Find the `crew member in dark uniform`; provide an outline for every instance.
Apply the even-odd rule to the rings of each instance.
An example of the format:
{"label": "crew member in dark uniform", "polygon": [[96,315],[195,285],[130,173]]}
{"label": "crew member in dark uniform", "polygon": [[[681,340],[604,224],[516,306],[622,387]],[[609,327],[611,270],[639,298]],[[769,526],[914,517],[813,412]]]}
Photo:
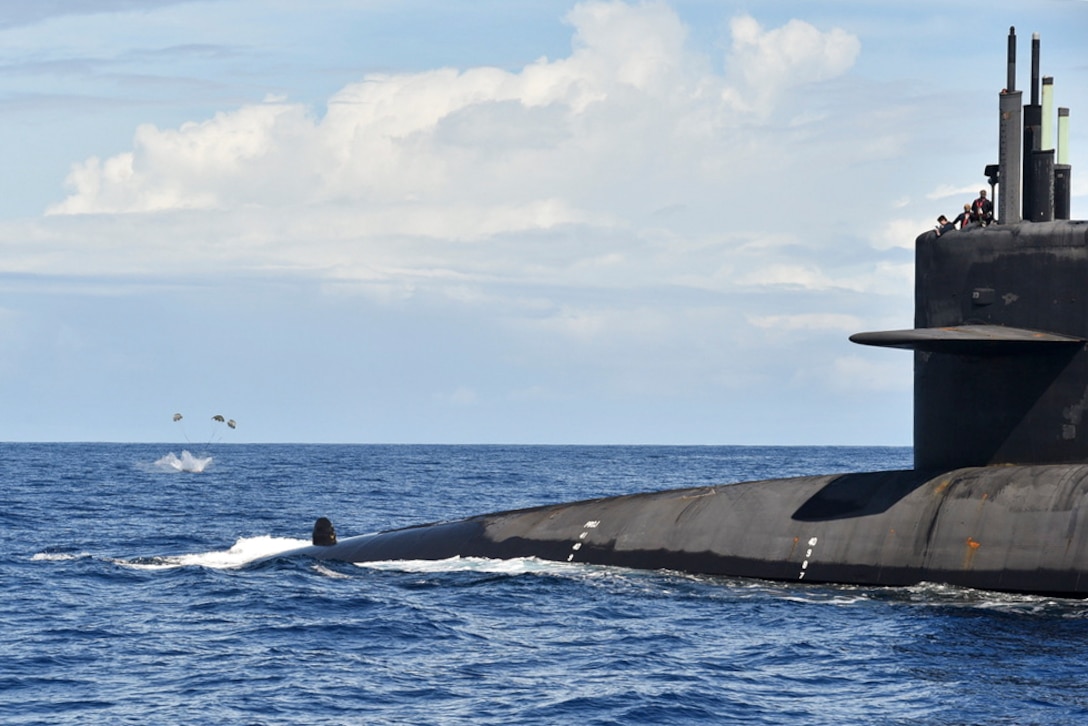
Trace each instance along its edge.
{"label": "crew member in dark uniform", "polygon": [[993,220],[993,207],[992,203],[987,197],[985,189],[979,191],[979,197],[973,202],[971,211],[975,219],[985,226],[991,224]]}
{"label": "crew member in dark uniform", "polygon": [[962,229],[972,222],[977,220],[972,210],[972,205],[969,203],[965,203],[963,210],[953,221],[953,225],[958,229]]}
{"label": "crew member in dark uniform", "polygon": [[937,236],[939,236],[949,231],[955,230],[956,228],[954,224],[948,221],[947,217],[943,214],[938,217],[935,229]]}

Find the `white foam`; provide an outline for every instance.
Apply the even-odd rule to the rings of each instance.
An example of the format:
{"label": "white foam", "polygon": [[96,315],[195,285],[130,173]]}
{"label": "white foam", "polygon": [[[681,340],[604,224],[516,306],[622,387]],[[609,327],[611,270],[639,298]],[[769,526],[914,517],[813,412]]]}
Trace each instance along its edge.
{"label": "white foam", "polygon": [[31,561],[67,561],[86,558],[92,556],[88,553],[83,552],[77,553],[40,552],[31,557]]}
{"label": "white foam", "polygon": [[143,558],[136,560],[116,560],[118,564],[139,569],[157,570],[184,567],[202,567],[214,569],[233,569],[242,567],[252,562],[310,545],[308,540],[263,535],[249,538],[241,538],[228,550],[183,555]]}
{"label": "white foam", "polygon": [[199,457],[192,455],[188,450],[183,450],[179,458],[172,451],[154,462],[153,466],[161,471],[174,472],[200,473],[205,471],[213,461],[213,457]]}
{"label": "white foam", "polygon": [[781,596],[782,600],[796,603],[816,605],[849,606],[870,601],[870,598],[861,595],[855,596],[849,596],[824,593],[805,593],[806,596],[792,595]]}
{"label": "white foam", "polygon": [[326,566],[320,562],[316,562],[312,567],[313,571],[323,576],[335,579],[351,579],[349,575],[334,570]]}
{"label": "white foam", "polygon": [[990,591],[937,583],[925,582],[898,590],[913,606],[930,607],[950,607],[970,609],[989,610],[1014,614],[1032,614],[1058,612],[1064,617],[1082,618],[1088,616],[1088,600],[1059,598],[1023,593],[1009,593]]}
{"label": "white foam", "polygon": [[468,572],[503,574],[542,573],[550,574],[561,573],[570,573],[573,569],[584,570],[586,566],[582,565],[543,560],[533,557],[505,559],[496,559],[457,556],[441,560],[393,560],[352,563],[359,567],[388,571],[431,573]]}

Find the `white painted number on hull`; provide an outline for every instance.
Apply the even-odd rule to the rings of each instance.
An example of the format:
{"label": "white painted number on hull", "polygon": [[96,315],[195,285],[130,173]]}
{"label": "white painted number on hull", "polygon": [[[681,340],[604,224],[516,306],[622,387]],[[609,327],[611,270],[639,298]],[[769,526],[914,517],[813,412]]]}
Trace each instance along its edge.
{"label": "white painted number on hull", "polygon": [[580,533],[578,539],[581,541],[575,542],[572,546],[572,550],[567,559],[567,562],[572,562],[576,552],[582,548],[582,540],[584,540],[588,537],[590,529],[598,528],[600,520],[589,520],[584,525],[584,530]]}
{"label": "white painted number on hull", "polygon": [[818,537],[813,537],[808,540],[808,547],[805,554],[805,558],[801,565],[801,570],[798,577],[799,580],[804,579],[807,570],[816,545],[818,541]]}

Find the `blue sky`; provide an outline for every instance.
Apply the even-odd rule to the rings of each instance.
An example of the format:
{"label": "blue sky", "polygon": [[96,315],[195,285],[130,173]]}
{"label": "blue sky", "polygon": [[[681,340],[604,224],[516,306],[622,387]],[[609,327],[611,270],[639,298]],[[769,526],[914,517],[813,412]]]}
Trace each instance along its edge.
{"label": "blue sky", "polygon": [[[185,413],[185,436],[243,442],[801,444],[910,444],[911,355],[852,345],[849,333],[912,326],[913,240],[940,213],[953,214],[983,186],[982,167],[996,161],[997,95],[1005,81],[1005,37],[1011,24],[1020,35],[1020,88],[1027,87],[1031,32],[1041,34],[1043,74],[1055,76],[1056,104],[1072,108],[1073,217],[1087,218],[1088,78],[1088,2],[742,2],[698,0],[655,2],[270,0],[0,2],[0,316],[0,441],[181,441],[172,413]],[[218,412],[239,422],[234,431],[216,431],[209,418]]]}

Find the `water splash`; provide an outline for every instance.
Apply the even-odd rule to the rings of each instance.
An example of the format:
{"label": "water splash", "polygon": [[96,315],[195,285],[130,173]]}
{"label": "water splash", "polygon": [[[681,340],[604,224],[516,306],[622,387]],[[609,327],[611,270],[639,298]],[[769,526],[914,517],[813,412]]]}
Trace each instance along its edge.
{"label": "water splash", "polygon": [[198,457],[193,455],[187,450],[182,450],[180,458],[171,452],[154,462],[154,467],[162,471],[173,472],[202,473],[209,467],[213,461],[213,457]]}

